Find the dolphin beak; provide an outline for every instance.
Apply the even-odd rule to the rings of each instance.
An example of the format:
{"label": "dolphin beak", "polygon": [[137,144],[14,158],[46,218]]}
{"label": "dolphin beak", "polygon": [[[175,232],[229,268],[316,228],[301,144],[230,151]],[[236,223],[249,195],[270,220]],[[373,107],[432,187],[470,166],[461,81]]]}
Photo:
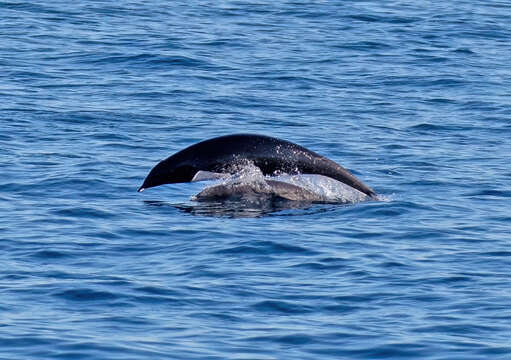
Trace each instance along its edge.
{"label": "dolphin beak", "polygon": [[142,192],[146,189],[145,188],[141,186],[137,191],[138,192]]}

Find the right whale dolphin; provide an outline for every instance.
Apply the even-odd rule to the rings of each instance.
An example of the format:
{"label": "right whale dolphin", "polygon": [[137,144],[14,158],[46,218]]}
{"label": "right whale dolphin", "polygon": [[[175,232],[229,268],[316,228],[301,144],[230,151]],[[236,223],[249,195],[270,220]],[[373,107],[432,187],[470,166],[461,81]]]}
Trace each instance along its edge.
{"label": "right whale dolphin", "polygon": [[268,136],[249,134],[236,134],[218,137],[203,141],[190,146],[163,160],[153,167],[138,190],[139,192],[148,188],[171,183],[190,182],[199,171],[207,171],[219,173],[236,173],[236,167],[250,161],[261,170],[264,175],[276,175],[280,173],[295,174],[316,174],[326,176],[339,181],[373,198],[377,197],[376,193],[347,170],[335,162],[301,146],[288,141]]}
{"label": "right whale dolphin", "polygon": [[213,200],[230,199],[238,197],[248,198],[252,197],[256,198],[262,196],[279,197],[287,200],[312,202],[321,200],[320,196],[302,187],[285,182],[267,179],[260,183],[250,183],[218,184],[204,189],[192,198],[199,201],[206,200],[204,201]]}

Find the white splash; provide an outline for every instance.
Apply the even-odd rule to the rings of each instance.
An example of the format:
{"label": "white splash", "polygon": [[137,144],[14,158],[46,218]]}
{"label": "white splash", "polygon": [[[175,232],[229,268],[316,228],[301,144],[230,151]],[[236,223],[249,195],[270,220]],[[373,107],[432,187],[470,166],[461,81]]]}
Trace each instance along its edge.
{"label": "white splash", "polygon": [[353,203],[368,200],[369,198],[367,195],[341,182],[326,176],[314,174],[303,174],[299,175],[281,175],[273,178],[277,180],[286,182],[301,187],[318,195],[318,201],[328,202]]}
{"label": "white splash", "polygon": [[222,181],[208,186],[198,194],[192,198],[192,200],[207,197],[211,194],[218,194],[220,191],[223,196],[230,194],[238,194],[242,193],[252,197],[274,195],[278,195],[282,188],[275,187],[270,180],[278,181],[293,185],[305,190],[306,191],[296,191],[291,189],[294,195],[293,200],[298,196],[298,201],[303,194],[303,201],[339,203],[353,203],[368,200],[368,196],[361,192],[343,183],[331,178],[325,176],[313,174],[291,175],[282,175],[265,177],[259,168],[252,163],[246,163],[237,167],[234,175],[209,176],[213,173],[208,174],[204,179],[218,179],[222,178]]}

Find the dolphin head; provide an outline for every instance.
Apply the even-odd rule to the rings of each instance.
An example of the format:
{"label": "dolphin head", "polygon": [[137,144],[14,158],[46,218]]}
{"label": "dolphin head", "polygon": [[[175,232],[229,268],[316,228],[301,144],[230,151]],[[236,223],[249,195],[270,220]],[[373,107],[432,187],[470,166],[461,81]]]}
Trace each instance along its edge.
{"label": "dolphin head", "polygon": [[167,159],[160,162],[151,170],[138,190],[139,193],[145,190],[145,189],[165,184],[179,183],[184,182],[190,182],[198,171],[198,169],[190,165],[185,164],[170,157]]}

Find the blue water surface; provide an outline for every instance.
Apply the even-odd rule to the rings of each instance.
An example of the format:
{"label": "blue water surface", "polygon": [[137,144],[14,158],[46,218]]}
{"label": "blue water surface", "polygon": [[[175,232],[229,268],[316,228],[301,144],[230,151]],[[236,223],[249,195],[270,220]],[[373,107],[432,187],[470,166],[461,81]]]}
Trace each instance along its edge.
{"label": "blue water surface", "polygon": [[[507,1],[195,1],[0,1],[0,359],[511,359],[511,165],[511,4]],[[265,134],[293,141],[339,162],[379,193],[384,200],[347,205],[317,204],[300,207],[245,207],[234,204],[200,205],[189,198],[204,187],[203,183],[165,185],[139,193],[135,192],[156,162],[195,142],[220,135],[244,132]]]}

